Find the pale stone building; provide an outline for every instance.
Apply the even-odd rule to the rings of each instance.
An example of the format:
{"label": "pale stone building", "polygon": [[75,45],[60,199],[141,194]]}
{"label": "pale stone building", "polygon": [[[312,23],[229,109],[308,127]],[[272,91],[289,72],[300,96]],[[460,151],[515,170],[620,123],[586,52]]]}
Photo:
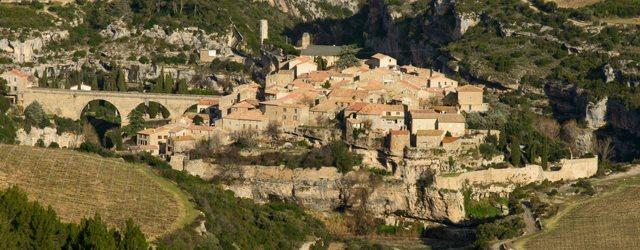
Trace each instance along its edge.
{"label": "pale stone building", "polygon": [[441,146],[442,141],[445,135],[445,131],[441,130],[418,130],[415,134],[415,146],[418,148],[432,148]]}
{"label": "pale stone building", "polygon": [[278,85],[279,86],[285,86],[295,80],[295,74],[294,70],[281,70],[277,72],[266,76],[265,82],[266,87],[269,88],[269,87]]}
{"label": "pale stone building", "polygon": [[406,129],[404,113],[404,105],[373,104],[365,103],[366,104],[359,103],[355,103],[346,109],[345,110],[345,116],[347,123],[347,127],[358,129],[365,128],[370,125],[370,129],[374,131],[379,131],[385,133],[394,130],[402,130]]}
{"label": "pale stone building", "polygon": [[409,113],[410,118],[411,134],[417,134],[421,130],[433,130],[437,129],[436,124],[437,126],[437,120],[440,115],[433,110],[411,110]]}
{"label": "pale stone building", "polygon": [[389,140],[389,150],[393,153],[397,155],[402,155],[403,152],[405,147],[409,146],[410,140],[410,134],[408,130],[393,130],[388,133]]}
{"label": "pale stone building", "polygon": [[472,85],[466,85],[457,88],[457,94],[458,106],[460,110],[467,112],[486,112],[488,109],[488,104],[483,102],[483,89]]}
{"label": "pale stone building", "polygon": [[309,45],[302,49],[300,55],[310,57],[314,61],[319,57],[327,61],[327,67],[331,67],[334,66],[344,48],[342,46],[322,45]]}
{"label": "pale stone building", "polygon": [[437,129],[442,130],[450,133],[454,137],[459,137],[465,135],[466,129],[465,117],[461,114],[439,114],[437,122]]}
{"label": "pale stone building", "polygon": [[251,110],[244,112],[240,112],[232,113],[228,115],[222,119],[222,129],[228,132],[232,132],[244,130],[260,131],[264,131],[268,125],[269,119],[258,110]]}
{"label": "pale stone building", "polygon": [[17,102],[16,101],[15,97],[21,92],[28,88],[30,88],[35,85],[30,76],[24,72],[20,70],[16,69],[12,69],[12,70],[2,73],[0,76],[7,81],[8,93],[12,98],[13,103]]}
{"label": "pale stone building", "polygon": [[369,61],[370,66],[373,68],[388,68],[397,66],[397,60],[394,58],[384,54],[378,53],[374,55],[373,55]]}

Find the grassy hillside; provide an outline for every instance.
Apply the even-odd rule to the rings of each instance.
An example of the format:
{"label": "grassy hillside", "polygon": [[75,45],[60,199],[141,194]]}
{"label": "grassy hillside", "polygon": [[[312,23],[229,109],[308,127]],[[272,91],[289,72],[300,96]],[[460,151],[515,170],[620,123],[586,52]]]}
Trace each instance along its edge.
{"label": "grassy hillside", "polygon": [[167,234],[191,222],[196,214],[186,195],[168,181],[156,175],[150,170],[140,165],[129,164],[118,160],[104,158],[94,155],[80,153],[68,150],[55,150],[18,146],[0,145],[0,188],[16,185],[25,191],[29,197],[43,204],[52,206],[64,222],[80,222],[81,218],[92,217],[97,212],[111,226],[122,226],[129,217],[141,226],[142,231],[151,239]]}
{"label": "grassy hillside", "polygon": [[640,176],[636,175],[630,178],[603,181],[597,184],[595,188],[602,189],[601,193],[592,198],[583,198],[569,200],[564,209],[559,212],[557,216],[545,222],[546,229],[541,233],[524,239],[515,246],[518,249],[637,249],[640,245],[640,238],[636,237],[640,234],[640,208],[637,201],[640,197]]}

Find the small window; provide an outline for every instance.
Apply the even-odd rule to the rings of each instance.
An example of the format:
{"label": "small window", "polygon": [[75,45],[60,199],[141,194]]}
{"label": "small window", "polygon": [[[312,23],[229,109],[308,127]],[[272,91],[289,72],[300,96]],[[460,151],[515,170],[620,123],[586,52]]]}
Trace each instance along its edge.
{"label": "small window", "polygon": [[287,108],[283,108],[283,111],[286,112],[287,112]]}
{"label": "small window", "polygon": [[162,139],[162,136],[158,136],[158,139]]}

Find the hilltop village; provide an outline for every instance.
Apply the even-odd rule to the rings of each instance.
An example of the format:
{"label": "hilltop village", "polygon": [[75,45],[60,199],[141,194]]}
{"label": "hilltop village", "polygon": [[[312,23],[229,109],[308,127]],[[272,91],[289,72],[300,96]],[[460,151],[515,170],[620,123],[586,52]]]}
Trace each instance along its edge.
{"label": "hilltop village", "polygon": [[[465,128],[465,119],[461,112],[483,112],[489,109],[488,104],[483,102],[483,88],[471,85],[459,86],[458,82],[438,72],[409,65],[401,66],[396,64],[396,59],[383,54],[376,54],[369,59],[361,61],[355,66],[340,70],[330,68],[334,59],[329,59],[323,71],[314,61],[314,56],[303,55],[280,63],[280,69],[267,77],[265,86],[252,85],[242,86],[234,94],[218,98],[205,98],[198,102],[197,113],[161,127],[144,129],[138,133],[136,150],[147,151],[155,155],[166,156],[184,153],[194,148],[199,140],[209,139],[218,134],[223,141],[230,142],[234,134],[245,134],[264,135],[266,130],[275,128],[285,133],[294,134],[304,128],[341,128],[346,141],[354,143],[381,140],[388,142],[377,146],[386,147],[391,153],[402,154],[405,147],[426,148],[457,147],[460,138],[474,136]],[[199,125],[192,123],[196,115],[202,121]]]}

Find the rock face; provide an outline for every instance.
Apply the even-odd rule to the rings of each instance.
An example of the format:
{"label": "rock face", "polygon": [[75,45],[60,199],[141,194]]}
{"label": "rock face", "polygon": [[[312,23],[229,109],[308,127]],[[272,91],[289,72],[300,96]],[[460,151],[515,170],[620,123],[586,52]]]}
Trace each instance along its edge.
{"label": "rock face", "polygon": [[335,13],[331,13],[331,9],[326,8],[327,5],[332,6],[335,8],[344,8],[349,10],[352,12],[356,12],[362,0],[259,0],[257,1],[265,2],[272,6],[277,8],[284,12],[303,19],[315,19],[333,17]]}
{"label": "rock face", "polygon": [[274,199],[291,201],[313,210],[325,212],[330,212],[340,208],[364,206],[371,215],[378,218],[384,218],[398,212],[417,218],[450,223],[459,223],[464,219],[465,215],[463,204],[463,196],[460,192],[437,190],[431,187],[428,180],[434,172],[430,166],[411,166],[400,164],[393,176],[381,176],[373,174],[366,170],[354,171],[344,175],[340,173],[334,167],[328,167],[317,169],[290,169],[283,167],[246,166],[231,168],[225,168],[213,165],[203,166],[201,160],[196,163],[187,163],[185,169],[201,176],[214,176],[235,180],[225,187],[234,192],[237,196],[252,199],[258,202],[266,202]]}
{"label": "rock face", "polygon": [[0,50],[7,53],[11,53],[14,63],[21,63],[30,62],[34,61],[37,52],[41,50],[46,44],[52,41],[56,41],[66,39],[69,35],[68,31],[47,31],[43,32],[36,37],[31,38],[23,41],[16,40],[0,39]]}
{"label": "rock face", "polygon": [[606,119],[605,121],[607,110],[607,105],[608,99],[606,97],[596,103],[590,102],[587,104],[585,120],[589,128],[594,130],[600,128],[606,124]]}
{"label": "rock face", "polygon": [[68,133],[57,134],[57,130],[54,128],[46,127],[43,129],[32,127],[28,134],[23,128],[17,131],[16,139],[20,142],[20,145],[34,146],[38,140],[42,140],[45,146],[49,146],[53,142],[58,143],[61,148],[75,148],[79,147],[82,142],[84,142],[84,136]]}

